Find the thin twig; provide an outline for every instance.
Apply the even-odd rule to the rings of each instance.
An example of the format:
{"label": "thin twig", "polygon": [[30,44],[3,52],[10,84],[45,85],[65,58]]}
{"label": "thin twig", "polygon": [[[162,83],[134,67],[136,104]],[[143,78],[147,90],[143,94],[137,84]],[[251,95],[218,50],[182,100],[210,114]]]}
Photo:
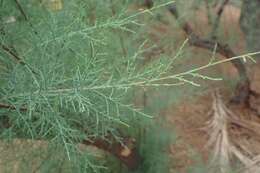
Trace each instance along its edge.
{"label": "thin twig", "polygon": [[28,18],[23,8],[22,7],[22,6],[19,1],[20,0],[14,0],[16,4],[18,9],[26,21],[28,21]]}
{"label": "thin twig", "polygon": [[[180,73],[162,77],[148,80],[149,81],[140,81],[129,83],[121,84],[109,85],[89,86],[81,87],[80,89],[81,91],[94,90],[99,90],[115,88],[120,89],[126,89],[132,87],[148,87],[169,86],[174,86],[183,84],[182,82],[170,84],[161,84],[160,82],[164,80],[181,78],[182,77],[186,75],[188,75],[196,73],[202,70],[227,62],[237,59],[242,59],[240,58],[245,57],[245,55],[240,55],[242,56],[238,56],[221,60],[220,61],[212,62],[194,69],[193,69]],[[55,89],[50,89],[45,91],[37,90],[38,91],[24,93],[16,94],[9,96],[8,96],[1,98],[1,100],[5,100],[8,98],[12,98],[23,97],[31,95],[38,95],[39,93],[44,94],[47,96],[55,96],[60,94],[61,93],[70,93],[75,92],[75,88],[61,88],[57,89],[53,88]],[[256,52],[254,53],[246,54],[250,56],[260,54],[260,52]]]}
{"label": "thin twig", "polygon": [[214,40],[218,39],[217,38],[217,31],[219,27],[220,20],[225,7],[229,2],[229,0],[224,0],[220,6],[217,12],[217,16],[213,24],[211,35],[211,38]]}
{"label": "thin twig", "polygon": [[[17,108],[15,106],[2,103],[0,103],[0,109],[3,108],[3,109],[16,110]],[[25,111],[29,110],[28,109],[24,107],[20,107],[19,110],[24,112]]]}
{"label": "thin twig", "polygon": [[[215,48],[216,50],[215,51],[220,54],[227,58],[235,57],[237,56],[231,48],[227,44],[223,44],[219,42],[213,40],[207,39],[202,38],[195,33],[194,32],[191,26],[188,22],[184,21],[181,25],[182,28],[189,38],[189,40],[188,40],[190,45],[206,49],[213,51]],[[244,65],[239,58],[230,62],[234,63],[233,64],[237,69],[240,75],[246,77],[246,70]],[[177,20],[179,17],[179,15],[175,5],[171,5],[170,7],[169,5],[169,10],[174,16]]]}
{"label": "thin twig", "polygon": [[37,36],[38,34],[38,33],[33,26],[33,25],[30,21],[28,16],[26,15],[25,11],[19,1],[20,0],[14,0],[16,5],[18,9],[24,18],[26,22],[27,21],[29,25],[33,30],[33,31]]}
{"label": "thin twig", "polygon": [[[234,51],[230,48],[228,44],[224,44],[211,39],[206,39],[202,38],[194,32],[191,26],[188,22],[184,21],[181,24],[182,30],[186,33],[189,38],[189,44],[193,46],[206,49],[212,51],[216,50],[215,51],[220,54],[227,58],[233,57],[237,57]],[[231,99],[233,103],[244,103],[248,105],[250,92],[250,83],[245,66],[242,62],[241,59],[235,59],[230,62],[235,66],[239,74],[240,79],[237,85],[235,97]],[[179,14],[178,12],[175,4],[168,5],[168,9],[173,16],[177,19],[179,19]],[[219,12],[220,14],[223,12]]]}
{"label": "thin twig", "polygon": [[17,61],[19,63],[23,65],[26,65],[24,61],[16,54],[14,50],[13,50],[7,46],[1,43],[0,44],[1,48],[8,54],[12,56],[11,57]]}
{"label": "thin twig", "polygon": [[17,53],[17,52],[14,47],[11,48],[1,43],[0,42],[0,46],[2,50],[3,50],[15,60],[20,64],[27,67],[33,74],[38,74],[26,63],[25,62],[20,56],[19,58],[19,55]]}

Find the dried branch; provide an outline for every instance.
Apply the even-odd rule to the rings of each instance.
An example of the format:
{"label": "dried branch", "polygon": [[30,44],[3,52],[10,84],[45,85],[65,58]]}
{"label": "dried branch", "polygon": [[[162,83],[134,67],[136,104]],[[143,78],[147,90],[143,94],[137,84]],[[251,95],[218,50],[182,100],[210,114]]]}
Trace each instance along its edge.
{"label": "dried branch", "polygon": [[228,172],[228,168],[232,167],[230,165],[232,159],[236,159],[241,162],[243,166],[242,170],[246,173],[252,173],[259,172],[260,168],[260,162],[259,155],[254,151],[252,151],[248,142],[246,144],[243,139],[244,138],[239,138],[233,139],[230,130],[227,126],[233,125],[238,126],[244,130],[249,130],[251,134],[253,131],[253,138],[259,138],[260,132],[259,134],[260,125],[256,123],[240,118],[234,114],[231,110],[227,108],[223,101],[219,92],[215,92],[213,96],[213,101],[211,114],[212,116],[208,122],[207,120],[205,131],[208,133],[209,137],[207,144],[207,147],[213,147],[213,158],[211,162],[213,165],[218,166],[219,172],[224,173]]}
{"label": "dried branch", "polygon": [[206,130],[209,136],[209,138],[206,146],[208,147],[213,146],[213,156],[211,162],[211,164],[217,166],[219,170],[219,172],[224,173],[226,173],[230,165],[230,157],[231,159],[230,152],[231,148],[233,147],[230,140],[228,132],[228,120],[231,115],[230,112],[223,102],[219,93],[219,92],[216,91],[213,95],[212,113],[212,117],[207,123]]}
{"label": "dried branch", "polygon": [[[227,58],[233,57],[237,56],[236,55],[232,49],[230,48],[228,44],[223,44],[219,42],[214,40],[201,38],[200,36],[195,33],[194,32],[191,26],[188,22],[184,21],[180,24],[180,25],[189,38],[189,44],[193,46],[213,51],[215,50],[218,53]],[[238,84],[237,85],[235,96],[231,100],[232,103],[238,103],[238,104],[242,103],[248,105],[249,105],[249,96],[251,93],[250,86],[250,82],[244,65],[240,59],[235,59],[237,60],[232,60],[231,62],[237,70],[239,74],[240,79]],[[178,12],[175,4],[168,5],[168,9],[173,16],[177,19],[179,19],[179,14]],[[220,14],[222,13],[221,11]]]}

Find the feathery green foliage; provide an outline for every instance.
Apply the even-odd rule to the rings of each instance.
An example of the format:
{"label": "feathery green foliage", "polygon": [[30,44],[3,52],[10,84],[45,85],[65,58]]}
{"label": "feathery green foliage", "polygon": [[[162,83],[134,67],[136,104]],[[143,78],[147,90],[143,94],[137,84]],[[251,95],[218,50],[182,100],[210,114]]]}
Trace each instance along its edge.
{"label": "feathery green foliage", "polygon": [[[161,85],[157,81],[166,72],[170,59],[158,60],[144,68],[139,66],[142,59],[142,54],[145,50],[144,45],[132,46],[136,40],[123,40],[126,46],[121,49],[122,45],[120,35],[129,37],[134,36],[141,25],[138,20],[138,15],[143,15],[146,11],[131,14],[128,10],[128,1],[113,2],[103,1],[83,1],[79,0],[63,2],[61,10],[52,10],[46,5],[47,1],[42,2],[27,0],[19,2],[23,10],[19,9],[15,1],[1,1],[1,79],[0,102],[15,109],[1,109],[1,120],[7,120],[8,128],[1,128],[1,138],[6,139],[21,138],[39,140],[48,140],[51,146],[62,147],[69,159],[83,172],[89,169],[98,170],[93,168],[90,163],[89,157],[81,156],[76,145],[83,140],[97,138],[105,138],[112,133],[119,141],[118,128],[129,128],[129,116],[137,117],[141,116],[150,117],[134,107],[123,98],[136,87],[155,86]],[[2,121],[1,127],[5,127],[6,122]],[[12,18],[16,21],[8,21]]]}
{"label": "feathery green foliage", "polygon": [[[86,0],[69,0],[59,1],[62,9],[53,10],[47,5],[48,1],[24,0],[20,2],[21,9],[15,1],[8,1],[0,0],[1,10],[0,15],[1,21],[0,40],[1,44],[0,55],[0,104],[9,105],[9,109],[0,109],[0,115],[1,139],[12,139],[16,138],[48,141],[51,148],[50,152],[59,158],[45,161],[45,167],[40,170],[48,173],[53,167],[58,168],[65,156],[71,164],[71,169],[75,172],[105,172],[109,170],[101,165],[107,165],[88,152],[80,152],[78,146],[83,140],[99,138],[106,140],[107,136],[111,135],[120,141],[120,135],[121,130],[127,135],[131,134],[138,140],[139,152],[144,156],[151,159],[144,162],[144,168],[140,168],[141,172],[159,172],[162,168],[166,169],[167,159],[161,149],[168,143],[167,135],[159,135],[164,133],[153,127],[145,134],[139,134],[142,130],[150,127],[152,123],[145,124],[142,119],[150,119],[151,117],[135,107],[126,98],[137,89],[149,87],[168,87],[186,84],[200,86],[194,79],[199,78],[207,80],[219,80],[218,78],[210,77],[199,74],[199,70],[227,61],[213,62],[199,68],[176,74],[170,74],[171,66],[178,57],[179,53],[173,58],[163,57],[144,66],[141,64],[144,60],[143,53],[148,50],[145,46],[148,41],[142,41],[141,45],[136,45],[138,32],[143,24],[137,17],[143,15],[150,14],[157,9],[173,2],[169,1],[156,5],[153,9],[135,12],[128,9],[130,2],[124,1]],[[234,60],[242,57],[233,57]]]}

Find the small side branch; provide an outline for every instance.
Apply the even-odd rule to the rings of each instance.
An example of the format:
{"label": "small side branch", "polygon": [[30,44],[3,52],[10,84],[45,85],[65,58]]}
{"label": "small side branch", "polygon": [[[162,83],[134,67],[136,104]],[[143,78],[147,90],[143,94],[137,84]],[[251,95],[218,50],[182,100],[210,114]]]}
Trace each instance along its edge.
{"label": "small side branch", "polygon": [[[0,103],[0,109],[5,109],[14,110],[18,109],[14,106],[2,103]],[[27,108],[23,107],[20,107],[19,110],[25,112],[23,111],[27,111]]]}
{"label": "small side branch", "polygon": [[91,145],[97,147],[97,148],[105,151],[113,155],[117,158],[128,167],[129,170],[136,170],[140,164],[142,159],[141,160],[141,156],[139,154],[135,145],[135,140],[132,138],[124,138],[123,143],[122,142],[114,141],[111,143],[106,140],[102,139],[95,139],[91,141],[87,140],[83,141],[82,143],[86,145]]}
{"label": "small side branch", "polygon": [[[183,30],[187,35],[189,38],[189,44],[193,46],[213,51],[215,50],[218,53],[227,58],[235,57],[236,55],[234,51],[229,47],[229,45],[221,43],[212,39],[206,39],[202,38],[194,32],[191,26],[188,22],[184,21],[180,24]],[[245,66],[240,59],[238,59],[231,61],[231,62],[237,70],[239,74],[240,79],[236,90],[235,97],[230,100],[234,103],[244,103],[248,105],[250,92],[250,82],[248,77],[247,74]],[[173,16],[177,19],[179,19],[179,14],[177,10],[176,5],[172,4],[172,5],[168,6],[168,9]],[[219,16],[222,13],[224,6],[219,10]]]}
{"label": "small side branch", "polygon": [[[181,26],[183,30],[187,35],[189,37],[189,41],[188,39],[190,45],[206,49],[207,49],[213,52],[216,47],[216,52],[227,58],[229,58],[237,56],[231,48],[227,44],[223,44],[217,41],[202,38],[195,33],[194,32],[191,26],[188,22],[184,21],[185,22],[182,22]],[[241,62],[242,61],[238,59],[231,62],[233,63],[233,64],[237,69],[241,77],[245,78],[247,77],[245,65]],[[170,5],[168,8],[171,13],[177,20],[179,17],[179,15],[175,5]]]}
{"label": "small side branch", "polygon": [[22,65],[26,65],[24,61],[16,54],[16,52],[7,46],[1,43],[0,44],[0,45],[2,49],[3,50],[8,54],[15,60]]}
{"label": "small side branch", "polygon": [[229,0],[224,0],[221,4],[217,12],[217,16],[213,24],[212,32],[211,33],[211,38],[214,40],[218,39],[217,38],[217,31],[219,27],[220,20],[225,7],[229,2]]}
{"label": "small side branch", "polygon": [[29,17],[27,16],[25,11],[21,4],[20,4],[19,0],[14,0],[17,7],[19,11],[23,17],[25,21],[27,21],[29,25],[33,30],[33,31],[37,36],[38,34],[38,33],[33,26],[33,24],[29,21]]}
{"label": "small side branch", "polygon": [[17,7],[20,12],[26,21],[28,21],[28,18],[22,6],[19,1],[20,0],[14,0],[16,5],[17,5]]}
{"label": "small side branch", "polygon": [[24,60],[20,57],[19,56],[16,51],[14,47],[11,48],[1,43],[0,44],[0,48],[17,62],[22,65],[25,66],[27,66],[33,74],[38,74],[27,64],[26,64]]}

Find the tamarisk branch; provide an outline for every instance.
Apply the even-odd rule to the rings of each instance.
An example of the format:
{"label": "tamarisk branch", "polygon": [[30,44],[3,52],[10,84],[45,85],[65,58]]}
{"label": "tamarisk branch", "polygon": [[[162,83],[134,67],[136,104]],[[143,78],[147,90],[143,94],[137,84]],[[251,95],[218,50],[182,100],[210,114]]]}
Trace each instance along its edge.
{"label": "tamarisk branch", "polygon": [[[122,142],[116,141],[115,139],[114,141],[112,137],[108,137],[111,141],[106,140],[101,138],[96,138],[85,140],[84,140],[80,143],[85,145],[92,146],[93,146],[99,149],[107,152],[114,156],[125,165],[129,170],[133,170],[137,169],[141,162],[141,157],[137,150],[136,146],[135,139],[130,137],[122,137]],[[17,108],[15,106],[2,103],[0,103],[0,109],[7,109],[11,111],[17,110],[17,109],[22,112],[25,112],[29,110],[25,107]],[[7,129],[11,127],[12,125],[10,120],[7,115],[2,117],[0,117],[0,129],[3,128]]]}
{"label": "tamarisk branch", "polygon": [[[188,22],[184,21],[183,20],[180,24],[180,25],[182,29],[187,35],[189,39],[188,41],[190,45],[201,48],[206,49],[212,51],[216,50],[215,51],[223,56],[227,58],[235,57],[236,55],[234,51],[232,50],[228,44],[224,44],[214,40],[210,39],[206,39],[202,38],[194,32],[191,26]],[[250,95],[252,92],[250,88],[250,82],[245,66],[240,59],[235,59],[237,60],[232,60],[231,62],[237,70],[240,78],[236,88],[235,94],[233,98],[231,99],[231,103],[249,105],[249,99]],[[168,6],[168,8],[169,12],[177,19],[179,19],[179,14],[178,12],[175,4],[172,4]],[[221,15],[221,14],[223,10],[220,10],[219,15]]]}

